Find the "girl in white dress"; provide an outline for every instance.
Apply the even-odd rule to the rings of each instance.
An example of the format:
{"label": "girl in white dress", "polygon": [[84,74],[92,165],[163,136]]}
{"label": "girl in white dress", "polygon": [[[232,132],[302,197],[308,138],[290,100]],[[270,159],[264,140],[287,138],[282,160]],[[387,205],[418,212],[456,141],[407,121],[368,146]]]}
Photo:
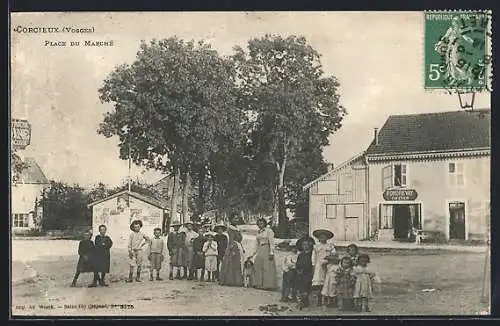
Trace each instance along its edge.
{"label": "girl in white dress", "polygon": [[323,298],[326,302],[324,303],[329,307],[336,307],[336,272],[339,266],[340,259],[337,254],[333,254],[326,257],[327,264],[326,267],[326,274],[324,284],[322,289],[321,294]]}
{"label": "girl in white dress", "polygon": [[331,231],[323,229],[313,231],[313,236],[318,239],[318,243],[314,247],[312,254],[312,262],[314,267],[314,271],[312,283],[313,292],[317,293],[317,305],[321,306],[323,302],[321,292],[324,282],[326,274],[326,263],[325,258],[331,254],[337,253],[333,244],[333,243],[327,241],[335,236]]}

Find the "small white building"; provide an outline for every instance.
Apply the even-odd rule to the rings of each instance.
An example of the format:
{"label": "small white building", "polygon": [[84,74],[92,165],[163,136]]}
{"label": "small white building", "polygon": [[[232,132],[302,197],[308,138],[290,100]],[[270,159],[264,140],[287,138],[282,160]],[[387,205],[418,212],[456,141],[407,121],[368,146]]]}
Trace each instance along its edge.
{"label": "small white building", "polygon": [[19,179],[11,188],[11,198],[12,230],[14,233],[25,232],[37,226],[36,219],[41,218],[40,214],[37,214],[36,204],[41,199],[43,191],[50,184],[40,167],[34,159],[30,157],[22,159],[26,166],[20,174]]}
{"label": "small white building", "polygon": [[141,220],[143,224],[143,232],[148,235],[152,236],[154,228],[161,228],[165,218],[168,213],[168,209],[157,199],[134,192],[125,190],[89,204],[88,206],[92,208],[92,226],[93,234],[97,234],[99,225],[107,225],[108,233],[112,239],[115,247],[126,247],[129,234],[130,234],[130,225],[133,220]]}

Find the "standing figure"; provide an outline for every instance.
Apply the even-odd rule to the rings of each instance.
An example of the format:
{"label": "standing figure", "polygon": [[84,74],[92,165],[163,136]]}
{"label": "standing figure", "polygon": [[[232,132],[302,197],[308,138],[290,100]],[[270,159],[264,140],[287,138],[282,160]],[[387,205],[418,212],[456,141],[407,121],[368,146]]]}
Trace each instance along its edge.
{"label": "standing figure", "polygon": [[108,286],[105,280],[105,276],[110,270],[110,248],[112,247],[113,243],[110,237],[106,233],[108,228],[104,225],[99,225],[99,234],[95,237],[95,241],[94,268],[97,273],[100,273],[99,280],[99,284],[106,287]]}
{"label": "standing figure", "polygon": [[223,233],[225,232],[227,228],[224,224],[219,224],[214,227],[214,232],[215,230],[216,234],[214,238],[217,243],[218,254],[217,255],[217,266],[216,277],[217,281],[220,281],[220,277],[219,277],[221,265],[224,255],[225,254],[228,242],[228,237]]}
{"label": "standing figure", "polygon": [[337,305],[336,288],[336,272],[339,267],[340,257],[336,254],[332,254],[325,258],[327,262],[326,269],[326,275],[324,284],[321,293],[322,297],[326,300],[326,305],[329,307],[334,307]]}
{"label": "standing figure", "polygon": [[243,286],[243,275],[244,251],[241,242],[243,238],[240,231],[236,225],[238,219],[234,217],[230,219],[230,224],[227,231],[228,235],[228,244],[222,262],[220,270],[219,281],[221,285],[234,286]]}
{"label": "standing figure", "polygon": [[353,265],[354,266],[358,265],[358,261],[359,249],[357,245],[355,244],[349,244],[346,249],[347,253],[347,256],[351,258]]}
{"label": "standing figure", "polygon": [[296,245],[299,250],[296,265],[296,288],[298,293],[299,299],[299,310],[309,306],[309,296],[311,292],[313,274],[312,253],[313,248],[314,244],[314,239],[307,236],[302,238],[297,241]]}
{"label": "standing figure", "polygon": [[356,279],[353,296],[356,304],[356,309],[360,312],[367,312],[371,310],[369,304],[373,297],[373,293],[378,289],[380,282],[375,272],[368,267],[368,265],[370,262],[370,257],[366,254],[359,254],[359,265],[354,268]]}
{"label": "standing figure", "polygon": [[194,280],[194,271],[192,267],[193,260],[194,254],[193,247],[193,243],[194,239],[200,235],[194,231],[194,225],[192,222],[188,222],[183,225],[186,229],[185,245],[184,250],[185,250],[186,260],[184,268],[184,278],[186,275],[188,280]]}
{"label": "standing figure", "polygon": [[202,251],[204,255],[205,261],[205,270],[207,274],[206,281],[215,282],[215,273],[217,270],[217,262],[218,248],[217,243],[214,239],[215,235],[213,232],[210,232],[205,235],[207,241],[203,245]]}
{"label": "standing figure", "polygon": [[154,236],[151,241],[148,252],[148,258],[150,262],[150,281],[154,281],[154,277],[153,273],[156,269],[156,280],[161,281],[160,272],[163,260],[164,260],[164,250],[165,246],[164,239],[161,238],[161,228],[154,228]]}
{"label": "standing figure", "polygon": [[295,302],[297,298],[296,293],[296,266],[298,255],[298,251],[296,245],[289,245],[288,248],[291,252],[286,255],[284,261],[283,273],[282,284],[282,295],[281,302],[287,302],[291,300]]}
{"label": "standing figure", "polygon": [[326,263],[325,258],[330,255],[335,253],[336,251],[333,243],[327,241],[335,236],[331,231],[324,229],[320,229],[313,232],[313,236],[317,238],[319,242],[314,247],[312,256],[312,260],[314,268],[314,274],[312,282],[312,286],[315,293],[317,297],[317,305],[321,306],[323,302],[321,292],[324,282],[326,274]]}
{"label": "standing figure", "polygon": [[131,223],[130,228],[132,231],[129,238],[128,245],[128,249],[130,261],[130,265],[129,276],[126,282],[129,283],[133,282],[133,278],[134,268],[136,268],[136,275],[135,282],[141,282],[140,278],[142,265],[143,261],[143,248],[146,244],[150,243],[150,238],[144,234],[141,230],[143,224],[141,220],[136,220]]}
{"label": "standing figure", "polygon": [[247,288],[251,287],[253,283],[253,281],[255,270],[254,264],[250,256],[249,258],[247,258],[244,264],[243,273],[244,287]]}
{"label": "standing figure", "polygon": [[203,280],[203,277],[205,265],[205,258],[203,250],[203,247],[206,240],[203,234],[197,233],[197,237],[193,238],[192,242],[193,254],[193,258],[191,262],[190,270],[192,271],[192,278],[199,281]]}
{"label": "standing figure", "polygon": [[85,232],[87,239],[83,240],[79,242],[78,251],[79,258],[78,261],[75,274],[72,282],[70,287],[75,287],[80,274],[83,273],[93,273],[93,282],[88,287],[97,287],[98,275],[94,270],[93,261],[94,248],[95,250],[94,244],[92,240],[92,231]]}
{"label": "standing figure", "polygon": [[263,218],[259,218],[257,221],[257,225],[259,230],[256,236],[256,244],[254,256],[254,267],[255,271],[253,281],[253,287],[260,289],[271,290],[275,290],[277,287],[277,278],[276,263],[274,259],[274,233],[271,228],[267,226],[267,221]]}
{"label": "standing figure", "polygon": [[185,255],[185,232],[178,232],[182,224],[172,224],[173,232],[170,232],[167,238],[167,248],[169,252],[170,260],[170,266],[169,279],[173,281],[174,275],[176,279],[181,279],[185,274],[183,269],[186,264],[187,259]]}
{"label": "standing figure", "polygon": [[353,310],[353,301],[354,287],[356,279],[353,269],[353,264],[351,258],[346,256],[341,259],[340,266],[337,270],[336,277],[336,288],[337,300],[338,306],[340,310]]}

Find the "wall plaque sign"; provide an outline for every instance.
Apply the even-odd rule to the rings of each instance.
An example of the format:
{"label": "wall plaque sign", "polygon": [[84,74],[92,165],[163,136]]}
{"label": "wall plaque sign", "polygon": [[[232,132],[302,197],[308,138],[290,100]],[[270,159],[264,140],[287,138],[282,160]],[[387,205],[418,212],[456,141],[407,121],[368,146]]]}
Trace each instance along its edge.
{"label": "wall plaque sign", "polygon": [[384,200],[389,201],[412,201],[416,199],[418,195],[418,193],[413,189],[402,188],[400,189],[386,189],[383,194],[383,196]]}

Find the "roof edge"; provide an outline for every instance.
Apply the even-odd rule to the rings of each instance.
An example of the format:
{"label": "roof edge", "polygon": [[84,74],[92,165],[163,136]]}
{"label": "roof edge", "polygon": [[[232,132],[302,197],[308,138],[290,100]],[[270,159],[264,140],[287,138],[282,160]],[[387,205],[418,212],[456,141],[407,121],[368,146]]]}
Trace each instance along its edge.
{"label": "roof edge", "polygon": [[[122,191],[116,193],[108,196],[104,198],[93,202],[88,204],[87,207],[90,208],[98,204],[108,200],[119,196],[123,194],[128,194],[128,195],[140,200],[145,201],[143,197],[148,197],[150,196],[142,195],[140,194],[135,192],[126,190],[122,190]],[[159,208],[164,209],[169,209],[166,207],[158,202],[159,203],[154,203],[153,201],[157,201],[156,199],[152,198],[151,197],[151,201],[146,201],[148,203]]]}

